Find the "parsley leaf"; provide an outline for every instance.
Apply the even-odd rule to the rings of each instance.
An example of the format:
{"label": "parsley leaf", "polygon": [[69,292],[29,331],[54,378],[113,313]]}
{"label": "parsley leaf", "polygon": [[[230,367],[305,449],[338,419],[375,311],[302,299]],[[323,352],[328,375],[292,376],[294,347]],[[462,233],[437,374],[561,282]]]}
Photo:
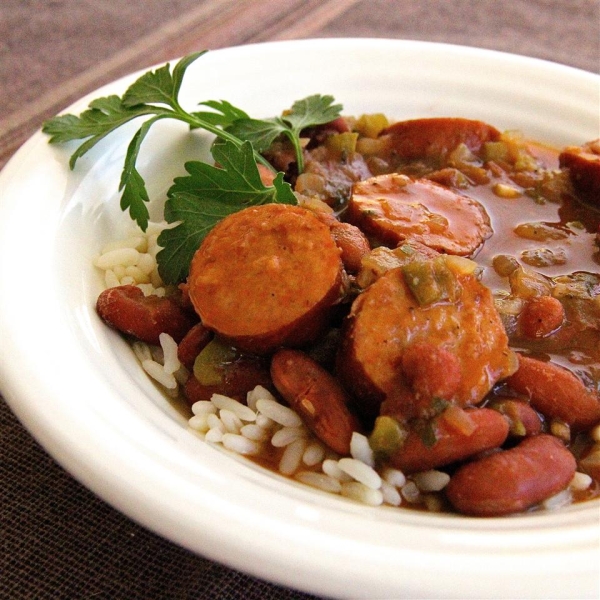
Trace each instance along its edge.
{"label": "parsley leaf", "polygon": [[289,185],[283,181],[283,173],[278,173],[272,186],[266,186],[262,183],[250,143],[246,142],[240,147],[227,141],[213,145],[213,156],[222,167],[216,167],[197,161],[187,162],[185,167],[189,175],[175,179],[173,186],[169,189],[165,209],[165,218],[168,223],[179,223],[174,227],[163,231],[158,238],[159,245],[163,247],[157,256],[159,272],[165,283],[177,283],[187,277],[192,257],[202,241],[215,224],[228,215],[248,206],[275,203],[296,204],[296,198]]}
{"label": "parsley leaf", "polygon": [[[68,114],[56,117],[45,122],[42,131],[50,135],[49,143],[62,143],[75,140],[85,140],[73,153],[70,159],[70,168],[74,168],[77,160],[87,152],[102,139],[125,123],[142,116],[151,116],[135,134],[128,147],[118,190],[122,193],[120,204],[123,210],[128,212],[144,232],[148,226],[149,212],[147,206],[149,198],[144,179],[135,166],[142,142],[151,126],[159,119],[171,118],[184,122],[192,129],[202,128],[239,146],[245,141],[229,134],[225,128],[237,119],[249,117],[245,112],[224,101],[210,101],[203,103],[216,112],[187,113],[180,105],[178,97],[185,72],[191,63],[203,55],[204,51],[191,54],[179,60],[171,72],[169,63],[153,71],[146,72],[130,85],[121,98],[116,95],[95,99],[89,104],[89,108],[78,116]],[[275,170],[258,152],[254,150],[254,159]]]}
{"label": "parsley leaf", "polygon": [[283,134],[288,137],[294,147],[299,174],[304,170],[303,154],[300,139],[301,132],[308,127],[328,123],[340,116],[342,108],[341,104],[333,104],[334,100],[333,96],[316,94],[295,102],[290,110],[280,117],[262,120],[254,119],[238,119],[226,130],[239,138],[252,142],[255,148],[259,152],[266,150],[279,135]]}
{"label": "parsley leaf", "polygon": [[226,128],[230,126],[235,121],[239,119],[250,119],[247,113],[225,100],[215,101],[213,100],[200,103],[201,106],[206,106],[212,108],[213,112],[204,111],[190,113],[196,118],[210,123],[215,126]]}
{"label": "parsley leaf", "polygon": [[70,141],[89,138],[72,154],[69,167],[74,168],[76,161],[107,135],[126,123],[138,117],[157,113],[156,108],[143,106],[125,107],[118,96],[112,95],[107,97],[98,98],[89,103],[89,108],[78,117],[70,114],[58,116],[45,122],[42,128],[43,132],[50,135],[49,143],[64,143]]}

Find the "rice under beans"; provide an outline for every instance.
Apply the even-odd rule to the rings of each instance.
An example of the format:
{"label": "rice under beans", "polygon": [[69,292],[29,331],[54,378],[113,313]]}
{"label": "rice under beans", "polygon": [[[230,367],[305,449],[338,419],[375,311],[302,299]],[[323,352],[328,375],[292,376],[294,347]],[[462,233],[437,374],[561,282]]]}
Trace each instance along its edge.
{"label": "rice under beans", "polygon": [[[340,495],[370,506],[399,506],[403,503],[420,506],[429,511],[442,511],[444,507],[443,490],[451,478],[442,471],[430,470],[408,476],[396,469],[377,466],[368,438],[356,431],[352,436],[349,456],[339,456],[321,443],[304,424],[300,416],[289,407],[282,404],[264,387],[258,386],[248,392],[245,404],[221,394],[213,394],[211,399],[197,402],[191,407],[192,415],[188,421],[190,429],[202,436],[206,442],[220,445],[232,452],[249,457],[276,457],[278,472],[301,483],[324,492]],[[167,223],[150,223],[146,233],[137,232],[123,240],[107,244],[93,263],[103,271],[106,288],[122,285],[137,285],[145,295],[164,296],[167,291],[158,273],[156,256],[160,248],[157,242],[159,233],[167,227]],[[162,387],[168,396],[177,397],[189,374],[177,358],[177,344],[170,335],[163,333],[160,337],[160,346],[154,347],[139,341],[132,342],[133,351],[146,373]],[[592,479],[583,473],[576,473],[569,487],[544,502],[543,507],[549,511],[570,504],[573,491],[588,489]],[[592,432],[593,439],[600,443],[600,424]]]}

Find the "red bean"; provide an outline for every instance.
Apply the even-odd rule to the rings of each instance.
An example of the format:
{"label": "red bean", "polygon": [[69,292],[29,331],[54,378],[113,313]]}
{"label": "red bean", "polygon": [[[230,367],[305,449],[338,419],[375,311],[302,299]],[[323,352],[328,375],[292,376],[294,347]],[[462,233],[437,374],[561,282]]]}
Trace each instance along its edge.
{"label": "red bean", "polygon": [[433,468],[437,468],[469,457],[484,451],[499,447],[503,444],[507,437],[509,429],[507,420],[498,412],[487,408],[481,408],[464,411],[471,423],[469,427],[460,428],[445,418],[444,413],[432,420],[430,426],[433,439],[435,443],[430,444],[426,443],[427,434],[423,431],[411,431],[402,447],[390,459],[393,466],[407,473],[416,472]]}
{"label": "red bean", "polygon": [[259,385],[271,390],[273,389],[267,366],[257,357],[244,355],[237,358],[232,362],[223,365],[221,382],[213,385],[204,385],[192,375],[188,379],[184,387],[184,393],[190,406],[200,400],[209,400],[214,393],[222,394],[233,398],[245,404],[248,391]]}
{"label": "red bean", "polygon": [[539,296],[528,299],[519,317],[519,322],[522,334],[526,337],[533,339],[546,337],[558,329],[563,323],[565,316],[565,312],[562,303],[557,299],[551,296]]}
{"label": "red bean", "polygon": [[352,433],[360,428],[356,418],[347,407],[349,399],[337,380],[317,363],[302,352],[284,349],[277,352],[273,357],[271,365],[271,374],[275,387],[283,397],[298,414],[317,437],[333,450],[343,455],[349,453]]}
{"label": "red bean", "polygon": [[178,359],[188,370],[192,370],[196,358],[200,352],[208,343],[212,338],[213,334],[200,323],[198,323],[189,330],[181,341],[178,346]]}
{"label": "red bean", "polygon": [[578,378],[571,372],[551,362],[546,362],[519,355],[519,369],[506,381],[514,390],[529,397],[532,406],[547,417],[561,420],[577,430],[588,428],[600,420],[600,400],[596,394],[588,390]]}
{"label": "red bean", "polygon": [[510,431],[510,435],[516,437],[525,437],[535,435],[541,433],[543,422],[539,414],[526,402],[507,398],[494,401],[488,407],[498,411],[508,420]]}
{"label": "red bean", "polygon": [[524,439],[519,445],[511,449],[495,453],[463,466],[454,474],[446,489],[446,496],[455,509],[464,514],[476,516],[500,516],[523,511],[539,503],[566,488],[576,471],[576,462],[574,457],[556,437],[544,434]]}
{"label": "red bean", "polygon": [[110,288],[102,292],[97,301],[96,308],[99,315],[107,324],[121,332],[135,337],[152,345],[159,345],[159,334],[163,332],[172,336],[176,342],[180,341],[193,325],[197,322],[197,318],[184,309],[175,295],[166,297],[149,296],[145,297],[143,293],[138,287],[131,285]]}

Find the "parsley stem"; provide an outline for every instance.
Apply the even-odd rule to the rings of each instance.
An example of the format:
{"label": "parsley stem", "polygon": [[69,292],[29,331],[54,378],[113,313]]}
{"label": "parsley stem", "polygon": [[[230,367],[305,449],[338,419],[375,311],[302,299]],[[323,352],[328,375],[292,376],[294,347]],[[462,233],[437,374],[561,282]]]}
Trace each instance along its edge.
{"label": "parsley stem", "polygon": [[[191,126],[197,128],[201,128],[209,132],[226,141],[233,143],[237,148],[241,148],[244,141],[223,129],[208,122],[192,115],[186,111],[177,103],[173,103],[172,106],[175,112],[176,118],[187,123]],[[271,171],[276,173],[277,171],[261,154],[253,150],[255,160],[265,166]]]}

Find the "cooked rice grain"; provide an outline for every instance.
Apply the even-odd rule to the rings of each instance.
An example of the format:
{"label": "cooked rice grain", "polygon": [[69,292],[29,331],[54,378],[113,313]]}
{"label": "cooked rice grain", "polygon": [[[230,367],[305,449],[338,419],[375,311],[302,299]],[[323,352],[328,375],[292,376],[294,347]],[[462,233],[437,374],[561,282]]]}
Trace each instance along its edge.
{"label": "cooked rice grain", "polygon": [[444,472],[436,470],[428,470],[416,474],[412,476],[413,480],[421,492],[435,492],[440,491],[450,482],[450,476]]}
{"label": "cooked rice grain", "polygon": [[222,443],[224,447],[239,454],[248,455],[256,455],[260,453],[261,448],[260,444],[241,435],[230,433],[225,433],[222,437]]}
{"label": "cooked rice grain", "polygon": [[342,471],[349,475],[357,481],[372,489],[379,489],[381,485],[381,477],[373,468],[361,461],[354,458],[343,458],[338,461],[338,465]]}
{"label": "cooked rice grain", "polygon": [[341,483],[337,480],[323,473],[319,473],[310,471],[301,471],[295,474],[295,479],[305,484],[330,493],[339,494],[341,491]]}
{"label": "cooked rice grain", "polygon": [[271,444],[275,447],[281,448],[287,446],[298,439],[307,437],[307,430],[303,427],[283,427],[274,433],[271,439]]}
{"label": "cooked rice grain", "polygon": [[173,374],[180,368],[181,364],[178,358],[178,347],[176,342],[169,334],[161,333],[159,339],[163,353],[163,368],[166,374]]}
{"label": "cooked rice grain", "polygon": [[350,445],[350,452],[352,457],[374,468],[375,463],[374,454],[371,448],[367,437],[357,432],[353,432]]}
{"label": "cooked rice grain", "polygon": [[254,410],[232,398],[219,394],[213,394],[211,398],[211,403],[219,409],[230,411],[236,415],[240,420],[248,422],[254,422],[256,419],[256,414]]}
{"label": "cooked rice grain", "polygon": [[221,409],[219,412],[219,417],[225,428],[226,432],[230,433],[239,434],[243,424],[241,420],[233,411],[226,409]]}
{"label": "cooked rice grain", "polygon": [[143,369],[154,379],[164,387],[169,390],[177,389],[178,385],[174,376],[165,372],[163,366],[159,363],[153,360],[143,360],[142,365]]}
{"label": "cooked rice grain", "polygon": [[287,427],[298,427],[302,425],[302,421],[298,414],[291,409],[280,404],[275,400],[261,398],[256,403],[257,409],[263,414],[277,423]]}
{"label": "cooked rice grain", "polygon": [[341,495],[371,506],[380,506],[383,502],[383,496],[380,490],[371,488],[358,481],[353,481],[341,484]]}
{"label": "cooked rice grain", "polygon": [[306,447],[306,440],[303,438],[299,438],[286,446],[279,463],[279,472],[286,475],[291,475],[297,471],[300,466],[302,457]]}

